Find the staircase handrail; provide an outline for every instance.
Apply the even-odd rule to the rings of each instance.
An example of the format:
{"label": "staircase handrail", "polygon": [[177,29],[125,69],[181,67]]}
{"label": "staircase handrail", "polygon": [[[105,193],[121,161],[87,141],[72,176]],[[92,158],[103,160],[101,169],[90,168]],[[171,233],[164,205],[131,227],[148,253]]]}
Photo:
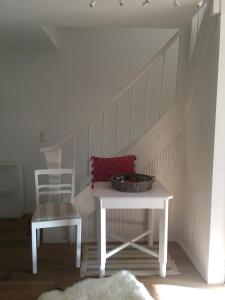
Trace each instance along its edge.
{"label": "staircase handrail", "polygon": [[133,79],[131,79],[128,83],[112,100],[112,101],[105,105],[104,109],[101,111],[94,114],[94,116],[83,122],[81,124],[78,128],[74,130],[69,134],[61,141],[53,145],[40,148],[40,151],[44,153],[45,152],[51,152],[56,150],[60,148],[65,144],[71,139],[78,134],[81,130],[87,126],[99,116],[99,115],[104,114],[108,107],[115,103],[129,88],[133,86],[135,82],[139,79],[150,66],[155,59],[156,59],[165,52],[166,52],[169,47],[181,36],[181,32],[179,29],[166,44],[161,48],[159,52],[157,52],[149,62],[135,75]]}

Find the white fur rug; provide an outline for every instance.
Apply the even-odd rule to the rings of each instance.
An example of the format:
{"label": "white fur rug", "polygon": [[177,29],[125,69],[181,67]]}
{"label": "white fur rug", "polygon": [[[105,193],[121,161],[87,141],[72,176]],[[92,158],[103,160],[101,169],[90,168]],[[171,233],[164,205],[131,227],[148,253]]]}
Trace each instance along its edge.
{"label": "white fur rug", "polygon": [[144,285],[137,280],[133,274],[127,271],[121,271],[108,278],[96,279],[87,279],[77,283],[63,291],[54,290],[50,292],[43,293],[37,300],[153,300]]}

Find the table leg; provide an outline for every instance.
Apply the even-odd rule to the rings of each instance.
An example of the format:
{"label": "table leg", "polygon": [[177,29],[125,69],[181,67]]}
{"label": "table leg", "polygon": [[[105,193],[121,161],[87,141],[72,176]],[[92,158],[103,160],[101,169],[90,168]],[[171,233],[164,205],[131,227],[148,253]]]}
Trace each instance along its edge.
{"label": "table leg", "polygon": [[82,224],[82,220],[80,220],[82,219],[78,220],[78,224],[76,226],[77,231],[76,234],[76,267],[79,268],[80,268],[81,260],[81,232]]}
{"label": "table leg", "polygon": [[155,224],[155,210],[153,209],[149,209],[148,212],[148,228],[151,232],[148,237],[148,244],[149,248],[152,248],[153,246],[154,240]]}
{"label": "table leg", "polygon": [[100,207],[99,210],[99,238],[98,236],[99,252],[100,261],[99,264],[100,264],[99,275],[100,277],[104,277],[105,276],[105,272],[106,254],[106,210]]}
{"label": "table leg", "polygon": [[37,246],[39,249],[40,245],[40,230],[42,229],[37,229],[36,233],[37,235]]}
{"label": "table leg", "polygon": [[159,256],[160,272],[160,276],[162,277],[166,277],[166,272],[167,258],[168,238],[168,208],[169,200],[165,201],[165,206],[163,210],[160,210],[159,217]]}
{"label": "table leg", "polygon": [[37,274],[37,240],[36,231],[36,227],[32,222],[31,226],[31,230],[32,244],[32,270],[33,274]]}

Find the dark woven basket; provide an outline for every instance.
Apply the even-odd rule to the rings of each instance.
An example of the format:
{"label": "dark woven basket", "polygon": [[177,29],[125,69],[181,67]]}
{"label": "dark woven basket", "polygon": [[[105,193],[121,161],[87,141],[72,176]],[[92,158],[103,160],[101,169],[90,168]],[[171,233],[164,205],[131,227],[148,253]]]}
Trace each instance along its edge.
{"label": "dark woven basket", "polygon": [[152,185],[155,181],[155,176],[148,176],[143,174],[139,174],[135,173],[136,174],[119,174],[112,177],[111,180],[113,189],[124,192],[145,192],[152,189]]}

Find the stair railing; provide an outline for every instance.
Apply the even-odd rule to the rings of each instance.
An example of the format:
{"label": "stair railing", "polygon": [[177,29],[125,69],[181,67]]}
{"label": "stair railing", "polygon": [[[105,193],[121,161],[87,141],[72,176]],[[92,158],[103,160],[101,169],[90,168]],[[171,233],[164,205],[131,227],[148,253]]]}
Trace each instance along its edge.
{"label": "stair railing", "polygon": [[[105,122],[106,112],[112,105],[116,105],[116,126],[115,130],[116,134],[115,155],[118,153],[119,147],[119,142],[120,106],[122,97],[130,90],[132,94],[130,121],[129,145],[133,144],[138,139],[134,135],[133,128],[134,130],[134,115],[135,93],[135,85],[143,76],[147,76],[147,94],[145,106],[145,115],[142,117],[145,118],[145,128],[140,137],[155,124],[149,124],[149,113],[151,109],[149,101],[149,92],[150,94],[149,85],[150,83],[151,69],[152,64],[158,59],[162,59],[161,69],[160,96],[160,100],[157,104],[159,107],[157,115],[153,118],[156,123],[161,117],[172,105],[176,98],[176,91],[173,100],[165,110],[165,104],[162,103],[162,98],[163,88],[166,80],[165,73],[165,63],[167,51],[178,41],[179,45],[177,62],[176,81],[176,85],[175,89],[177,89],[177,81],[179,65],[181,31],[177,31],[173,36],[157,54],[145,65],[123,89],[114,97],[110,103],[106,105],[102,111],[97,113],[91,118],[84,122],[61,141],[59,143],[46,147],[40,149],[45,156],[48,167],[61,167],[62,161],[62,147],[69,142],[73,140],[73,164],[75,169],[76,143],[78,134],[85,128],[87,128],[87,148],[88,155],[87,159],[89,160],[91,155],[91,126],[94,120],[95,120],[101,116],[101,155],[104,156],[104,142]],[[88,172],[89,174],[90,167],[88,163]]]}

